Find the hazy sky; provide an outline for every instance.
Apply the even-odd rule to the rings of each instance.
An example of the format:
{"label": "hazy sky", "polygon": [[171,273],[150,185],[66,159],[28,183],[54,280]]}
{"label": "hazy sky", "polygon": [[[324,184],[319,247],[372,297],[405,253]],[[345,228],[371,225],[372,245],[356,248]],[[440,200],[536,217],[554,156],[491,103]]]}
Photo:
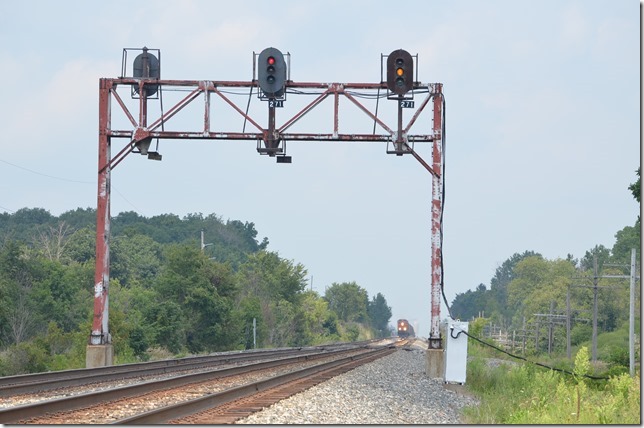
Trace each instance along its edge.
{"label": "hazy sky", "polygon": [[[161,50],[161,77],[180,80],[251,80],[253,53],[272,46],[291,54],[291,79],[300,82],[380,82],[380,55],[402,48],[419,57],[419,80],[426,83],[442,82],[446,101],[446,192],[444,220],[445,291],[450,304],[455,295],[489,282],[498,266],[515,253],[533,249],[548,258],[581,257],[598,243],[612,248],[616,231],[634,223],[640,209],[627,189],[640,163],[640,3],[634,0],[468,1],[187,1],[6,1],[0,1],[0,210],[12,212],[24,207],[43,208],[55,215],[78,208],[96,207],[99,77],[119,77],[123,48],[149,47]],[[393,310],[392,321],[407,317],[424,337],[429,333],[431,176],[413,157],[386,154],[386,144],[292,142],[287,146],[294,163],[280,164],[256,152],[254,142],[165,140],[160,142],[161,163],[132,154],[112,171],[112,215],[131,210],[147,217],[163,214],[215,213],[225,219],[254,222],[260,238],[269,237],[269,249],[308,268],[316,292],[335,282],[355,281],[373,296],[382,292]],[[340,105],[340,130],[372,131],[372,125],[344,100]],[[298,132],[331,132],[330,107],[298,124]],[[213,115],[213,129],[241,132],[244,120],[220,111]],[[278,124],[296,113],[295,107],[312,99],[289,94],[285,109],[278,111]],[[266,127],[266,105],[253,96],[250,113]],[[173,126],[188,127],[201,119],[200,112],[188,110]],[[127,140],[113,139],[113,155],[125,145]],[[417,149],[428,162],[431,158],[428,144]],[[384,119],[393,105],[382,100],[380,107]],[[159,117],[160,105],[150,102],[150,116]],[[178,95],[163,94],[166,110]],[[248,95],[230,95],[243,107]],[[418,126],[430,126],[430,108]],[[122,123],[113,107],[114,124]]]}

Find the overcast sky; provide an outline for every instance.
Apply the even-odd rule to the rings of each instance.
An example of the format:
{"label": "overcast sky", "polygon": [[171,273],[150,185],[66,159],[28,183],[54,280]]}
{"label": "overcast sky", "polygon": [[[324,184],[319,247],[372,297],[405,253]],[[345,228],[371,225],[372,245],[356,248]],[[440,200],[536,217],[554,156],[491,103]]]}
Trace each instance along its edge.
{"label": "overcast sky", "polygon": [[[0,1],[0,211],[13,212],[21,208],[43,208],[55,215],[78,208],[96,207],[99,77],[120,77],[123,48],[147,47],[161,50],[161,78],[181,80],[252,80],[253,53],[272,46],[291,54],[291,78],[298,82],[380,82],[380,57],[402,47],[418,57],[418,79],[424,83],[442,82],[446,101],[446,191],[444,221],[445,291],[448,299],[490,281],[497,267],[516,252],[536,251],[553,260],[571,253],[578,259],[597,244],[612,248],[615,232],[634,223],[640,209],[627,188],[635,179],[640,160],[640,3],[634,0],[464,1],[190,1],[6,1]],[[386,154],[386,144],[292,142],[286,147],[294,163],[281,165],[255,151],[255,142],[162,140],[158,146],[164,160],[157,162],[132,154],[112,171],[112,215],[131,210],[147,217],[163,214],[215,213],[225,219],[254,222],[260,239],[269,237],[269,249],[308,268],[313,289],[321,293],[332,283],[355,281],[372,296],[382,292],[393,311],[392,321],[407,317],[424,337],[429,335],[431,176],[413,157]],[[340,103],[340,131],[372,132],[372,124],[345,100]],[[213,130],[241,132],[244,120],[214,105]],[[298,124],[297,132],[332,132],[329,107]],[[312,99],[289,94],[285,108],[278,111],[278,125],[297,112],[296,107]],[[261,125],[266,126],[266,105],[253,96],[249,112]],[[202,113],[188,110],[173,126],[192,129]],[[383,120],[394,106],[385,100],[380,103]],[[419,120],[419,129],[430,124],[430,108]],[[112,153],[118,152],[128,141],[114,138]],[[150,101],[150,116],[159,117],[160,104]],[[246,106],[247,95],[230,96],[239,106]],[[177,94],[163,94],[166,111]],[[430,146],[416,148],[430,162]],[[114,124],[125,123],[117,114],[113,103]]]}

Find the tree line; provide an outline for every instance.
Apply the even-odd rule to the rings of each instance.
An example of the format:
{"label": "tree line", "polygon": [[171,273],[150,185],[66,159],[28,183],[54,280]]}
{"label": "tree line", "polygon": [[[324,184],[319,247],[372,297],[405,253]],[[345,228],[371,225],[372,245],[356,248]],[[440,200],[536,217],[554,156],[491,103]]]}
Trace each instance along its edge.
{"label": "tree line", "polygon": [[[278,252],[268,250],[268,238],[258,239],[254,223],[223,219],[216,215],[189,214],[182,219],[170,213],[147,218],[133,212],[123,212],[111,221],[109,324],[115,351],[115,363],[122,363],[208,352],[270,347],[301,346],[388,336],[391,310],[381,292],[370,297],[366,289],[354,282],[331,283],[323,295],[307,288],[307,270],[302,264],[280,257]],[[83,367],[93,312],[93,291],[95,260],[95,210],[78,208],[55,217],[42,208],[24,208],[12,214],[0,213],[0,376],[22,373]],[[210,245],[201,248],[200,235],[202,230]],[[256,323],[256,336],[253,335],[253,319]]]}
{"label": "tree line", "polygon": [[[526,326],[535,325],[539,314],[565,314],[567,310],[567,298],[570,302],[572,319],[571,345],[578,347],[590,341],[592,332],[593,300],[592,280],[595,276],[595,259],[598,267],[597,275],[598,279],[598,299],[597,322],[599,331],[605,333],[628,331],[629,309],[629,279],[604,278],[611,275],[628,275],[632,248],[637,249],[637,261],[641,258],[641,226],[639,215],[633,226],[626,226],[615,234],[615,242],[611,249],[599,244],[585,252],[579,260],[570,254],[564,259],[551,260],[532,250],[514,254],[498,266],[488,285],[481,283],[473,290],[457,294],[451,305],[452,316],[463,320],[482,319],[507,331],[521,331],[527,335]],[[600,358],[628,364],[627,340],[622,333],[620,340],[600,350]],[[640,169],[637,169],[637,182],[628,186],[635,200],[640,204]],[[637,330],[639,334],[640,290],[638,285],[636,296]],[[529,344],[532,352],[539,352],[536,348],[537,341],[533,339]],[[565,339],[556,343],[559,351],[565,350]],[[559,338],[565,338],[565,327],[559,325]]]}

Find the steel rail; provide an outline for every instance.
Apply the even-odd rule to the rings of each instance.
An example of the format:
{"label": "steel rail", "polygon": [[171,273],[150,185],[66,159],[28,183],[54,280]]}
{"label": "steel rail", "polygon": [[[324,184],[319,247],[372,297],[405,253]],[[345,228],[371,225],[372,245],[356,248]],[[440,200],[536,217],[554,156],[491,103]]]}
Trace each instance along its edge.
{"label": "steel rail", "polygon": [[[282,349],[280,350],[267,350],[199,356],[176,359],[169,359],[146,362],[125,364],[94,368],[85,368],[37,373],[0,377],[0,389],[10,386],[11,387],[29,383],[34,383],[59,379],[64,379],[89,376],[96,374],[129,372],[140,368],[171,367],[194,363],[200,361],[209,361],[243,358],[244,355],[250,355],[252,359],[256,355],[278,355],[286,351],[292,351],[292,349]],[[306,348],[297,348],[300,350]]]}
{"label": "steel rail", "polygon": [[[44,391],[67,387],[86,385],[90,383],[105,382],[136,377],[170,373],[180,371],[205,368],[215,365],[247,361],[279,356],[284,357],[294,355],[308,355],[306,350],[282,350],[262,353],[250,353],[207,356],[176,360],[165,360],[148,363],[138,363],[116,366],[112,366],[90,369],[80,369],[19,376],[25,381],[21,383],[12,383],[0,386],[0,397]],[[310,349],[309,353],[316,352]]]}
{"label": "steel rail", "polygon": [[[225,363],[251,360],[261,357],[269,357],[281,355],[285,356],[309,351],[313,352],[351,347],[358,348],[374,343],[374,339],[361,342],[333,343],[323,345],[293,348],[248,350],[211,355],[196,356],[137,363],[133,363],[102,367],[73,369],[0,377],[0,397],[10,395],[16,395],[19,387],[26,384],[34,384],[106,374],[132,373],[140,369],[147,370],[157,368],[162,368],[168,370],[185,370],[188,365],[218,363]],[[33,392],[24,390],[20,392]]]}
{"label": "steel rail", "polygon": [[386,355],[394,351],[393,347],[388,347],[375,348],[359,355],[345,357],[335,360],[256,382],[229,389],[222,392],[210,394],[200,398],[150,411],[114,422],[114,424],[157,424],[192,415],[192,414],[226,404],[239,399],[244,398],[269,389],[281,386],[287,383],[313,376],[347,365],[354,364],[357,360],[366,363]]}
{"label": "steel rail", "polygon": [[57,399],[44,401],[0,410],[0,423],[13,423],[32,418],[42,416],[48,413],[73,410],[85,407],[95,406],[97,403],[131,397],[160,390],[184,386],[188,384],[209,381],[230,376],[244,374],[250,372],[299,362],[314,360],[332,355],[340,355],[362,349],[360,348],[350,348],[309,354],[249,364],[223,369],[217,369],[204,372],[183,375],[161,380],[157,380],[100,391]]}

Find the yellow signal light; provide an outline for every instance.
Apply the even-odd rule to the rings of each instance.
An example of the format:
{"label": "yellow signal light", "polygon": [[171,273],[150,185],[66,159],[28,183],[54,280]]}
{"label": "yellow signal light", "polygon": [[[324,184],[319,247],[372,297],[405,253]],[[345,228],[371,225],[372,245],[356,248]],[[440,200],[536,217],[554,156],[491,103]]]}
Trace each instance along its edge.
{"label": "yellow signal light", "polygon": [[398,76],[402,76],[404,73],[404,72],[403,68],[398,68],[396,69],[396,73]]}

